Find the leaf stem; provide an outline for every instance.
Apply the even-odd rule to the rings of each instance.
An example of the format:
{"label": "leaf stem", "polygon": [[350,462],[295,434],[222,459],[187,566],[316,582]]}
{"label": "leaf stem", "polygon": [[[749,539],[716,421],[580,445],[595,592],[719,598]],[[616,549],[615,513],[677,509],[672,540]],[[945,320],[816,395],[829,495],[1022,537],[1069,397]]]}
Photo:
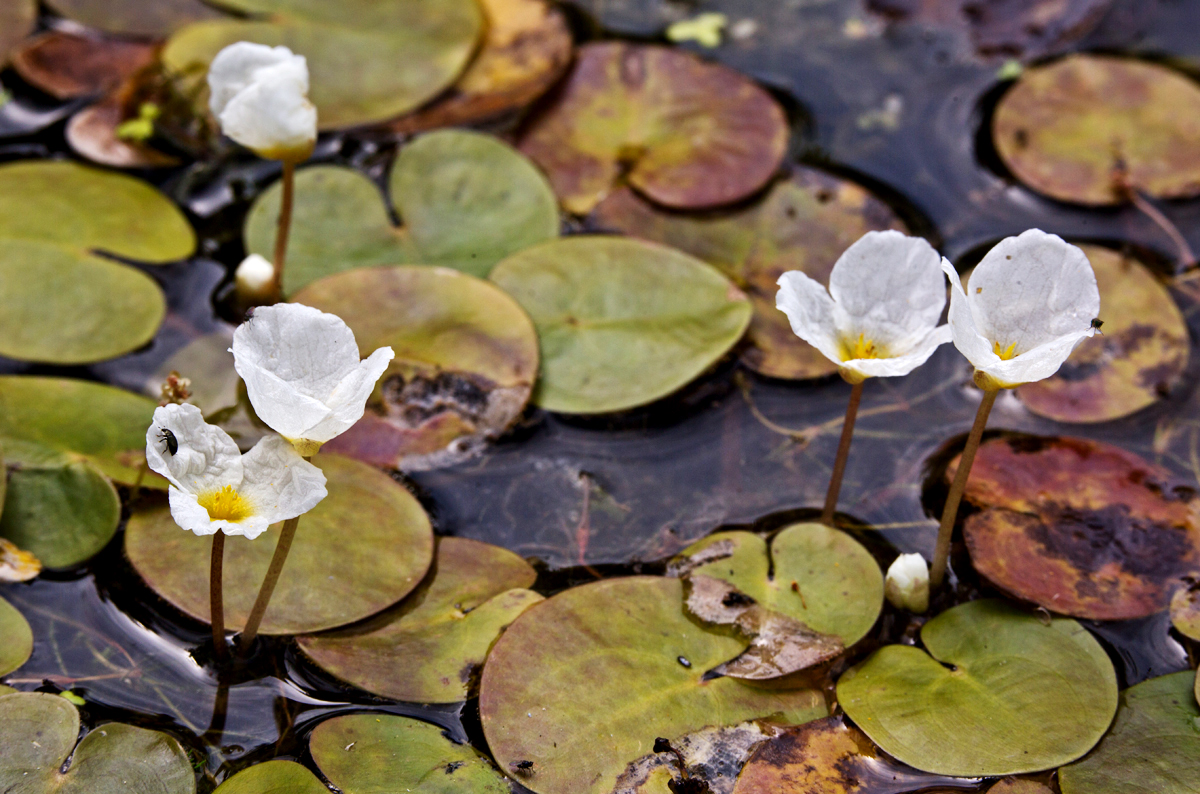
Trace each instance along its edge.
{"label": "leaf stem", "polygon": [[253,643],[289,553],[299,521],[299,516],[285,520],[267,572],[239,640],[239,652],[244,655]]}
{"label": "leaf stem", "polygon": [[944,578],[947,567],[953,529],[956,521],[958,510],[981,438],[999,389],[985,391],[962,453],[957,471],[947,497],[940,525],[934,557],[930,573],[931,590],[940,586]]}
{"label": "leaf stem", "polygon": [[839,443],[823,510],[820,521],[825,525],[832,526],[844,473],[846,466],[856,420],[865,381],[860,381],[852,386]]}
{"label": "leaf stem", "polygon": [[211,554],[210,575],[210,617],[215,657],[218,662],[224,664],[228,659],[228,653],[225,641],[225,627],[223,603],[223,558],[225,534],[222,530],[218,530],[213,538]]}
{"label": "leaf stem", "polygon": [[272,290],[273,294],[277,300],[283,300],[282,279],[293,211],[294,197],[294,177],[295,163],[284,160],[283,164],[282,179],[282,196],[274,249],[274,278]]}

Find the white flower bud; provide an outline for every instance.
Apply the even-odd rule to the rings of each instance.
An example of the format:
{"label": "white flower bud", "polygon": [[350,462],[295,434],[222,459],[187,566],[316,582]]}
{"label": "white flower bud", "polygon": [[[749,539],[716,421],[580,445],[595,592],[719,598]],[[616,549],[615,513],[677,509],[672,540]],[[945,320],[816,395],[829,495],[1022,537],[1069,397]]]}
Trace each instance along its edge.
{"label": "white flower bud", "polygon": [[274,280],[274,265],[259,254],[250,254],[238,266],[235,272],[235,283],[238,297],[245,303],[250,303],[269,300],[272,296],[272,291]]}
{"label": "white flower bud", "polygon": [[928,565],[920,553],[901,554],[891,565],[887,571],[885,585],[885,597],[896,608],[906,610],[916,614],[924,613],[928,609],[930,590]]}

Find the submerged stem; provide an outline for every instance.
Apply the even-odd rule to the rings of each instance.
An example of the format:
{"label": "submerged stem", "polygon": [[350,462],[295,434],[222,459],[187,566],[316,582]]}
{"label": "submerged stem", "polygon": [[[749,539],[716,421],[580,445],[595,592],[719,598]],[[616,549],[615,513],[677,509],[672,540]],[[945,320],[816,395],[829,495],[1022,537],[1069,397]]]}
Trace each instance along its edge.
{"label": "submerged stem", "polygon": [[282,276],[284,267],[293,211],[294,195],[294,162],[284,161],[282,175],[282,193],[280,211],[277,223],[277,230],[274,249],[274,279],[272,291],[275,297],[281,300],[283,296],[282,287]]}
{"label": "submerged stem", "polygon": [[253,643],[287,558],[299,521],[299,516],[285,520],[283,527],[267,572],[247,620],[239,641],[239,651],[244,655]]}
{"label": "submerged stem", "polygon": [[823,510],[820,521],[825,525],[832,526],[843,477],[847,462],[855,423],[862,395],[864,380],[853,385],[843,424],[842,431]]}
{"label": "submerged stem", "polygon": [[985,392],[962,453],[957,471],[947,497],[940,525],[934,557],[930,572],[931,589],[940,587],[945,574],[950,550],[952,533],[958,510],[975,456],[992,407],[999,390],[993,389]]}
{"label": "submerged stem", "polygon": [[223,603],[223,555],[225,536],[223,530],[218,530],[213,538],[210,568],[210,619],[214,644],[214,652],[216,660],[221,663],[227,661],[228,655],[225,640],[225,627]]}

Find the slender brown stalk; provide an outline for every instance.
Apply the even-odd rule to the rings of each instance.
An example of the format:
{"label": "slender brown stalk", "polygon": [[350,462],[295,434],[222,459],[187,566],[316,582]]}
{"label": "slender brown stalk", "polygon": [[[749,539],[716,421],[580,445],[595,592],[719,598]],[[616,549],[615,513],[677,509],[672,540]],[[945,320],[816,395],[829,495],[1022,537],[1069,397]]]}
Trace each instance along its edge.
{"label": "slender brown stalk", "polygon": [[999,391],[994,389],[985,391],[974,422],[963,450],[955,477],[948,494],[942,517],[933,561],[930,572],[931,590],[940,586],[946,571],[950,549],[952,533],[959,507],[976,453],[991,410]]}
{"label": "slender brown stalk", "polygon": [[239,641],[239,652],[244,655],[253,643],[289,553],[299,521],[299,516],[285,521],[267,572],[244,628]]}
{"label": "slender brown stalk", "polygon": [[1195,265],[1197,261],[1195,255],[1184,237],[1175,224],[1135,189],[1130,189],[1127,194],[1130,200],[1136,208],[1148,217],[1168,236],[1176,248],[1180,269],[1186,269]]}
{"label": "slender brown stalk", "polygon": [[842,431],[820,522],[833,527],[833,521],[853,434],[854,427],[862,395],[864,380],[853,385],[843,424]]}
{"label": "slender brown stalk", "polygon": [[225,536],[223,530],[218,530],[213,538],[210,571],[210,617],[215,657],[218,662],[224,663],[228,657],[227,648],[225,642],[225,627],[223,603],[223,555]]}
{"label": "slender brown stalk", "polygon": [[282,175],[282,194],[280,212],[277,223],[277,230],[274,251],[274,274],[273,293],[277,299],[282,299],[282,279],[293,211],[294,197],[294,174],[295,166],[293,162],[284,161]]}

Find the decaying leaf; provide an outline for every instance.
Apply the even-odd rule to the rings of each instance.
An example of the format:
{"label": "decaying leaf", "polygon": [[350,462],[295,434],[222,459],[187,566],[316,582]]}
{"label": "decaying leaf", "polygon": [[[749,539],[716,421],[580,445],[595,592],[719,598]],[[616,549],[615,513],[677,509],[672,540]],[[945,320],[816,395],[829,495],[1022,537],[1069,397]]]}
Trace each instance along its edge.
{"label": "decaying leaf", "polygon": [[649,753],[630,763],[617,779],[611,794],[658,794],[664,790],[682,792],[679,783],[683,778],[675,751],[680,754],[689,779],[699,782],[694,788],[685,791],[707,794],[731,794],[743,765],[758,746],[781,733],[783,726],[767,721],[751,721],[728,727],[708,727],[670,740],[671,751]]}
{"label": "decaying leaf", "polygon": [[0,537],[0,583],[11,583],[28,581],[37,577],[42,569],[42,563],[33,553],[21,549],[6,538]]}
{"label": "decaying leaf", "polygon": [[61,100],[90,96],[107,92],[141,69],[153,63],[158,49],[152,44],[98,35],[56,30],[50,30],[28,39],[11,54],[13,68],[29,83]]}
{"label": "decaying leaf", "polygon": [[1183,585],[1177,589],[1172,597],[1169,607],[1172,625],[1183,635],[1195,641],[1200,641],[1200,576],[1192,576],[1183,578]]}
{"label": "decaying leaf", "polygon": [[123,36],[159,39],[192,22],[225,18],[217,3],[209,4],[201,0],[48,0],[47,5],[64,16],[87,27]]}

